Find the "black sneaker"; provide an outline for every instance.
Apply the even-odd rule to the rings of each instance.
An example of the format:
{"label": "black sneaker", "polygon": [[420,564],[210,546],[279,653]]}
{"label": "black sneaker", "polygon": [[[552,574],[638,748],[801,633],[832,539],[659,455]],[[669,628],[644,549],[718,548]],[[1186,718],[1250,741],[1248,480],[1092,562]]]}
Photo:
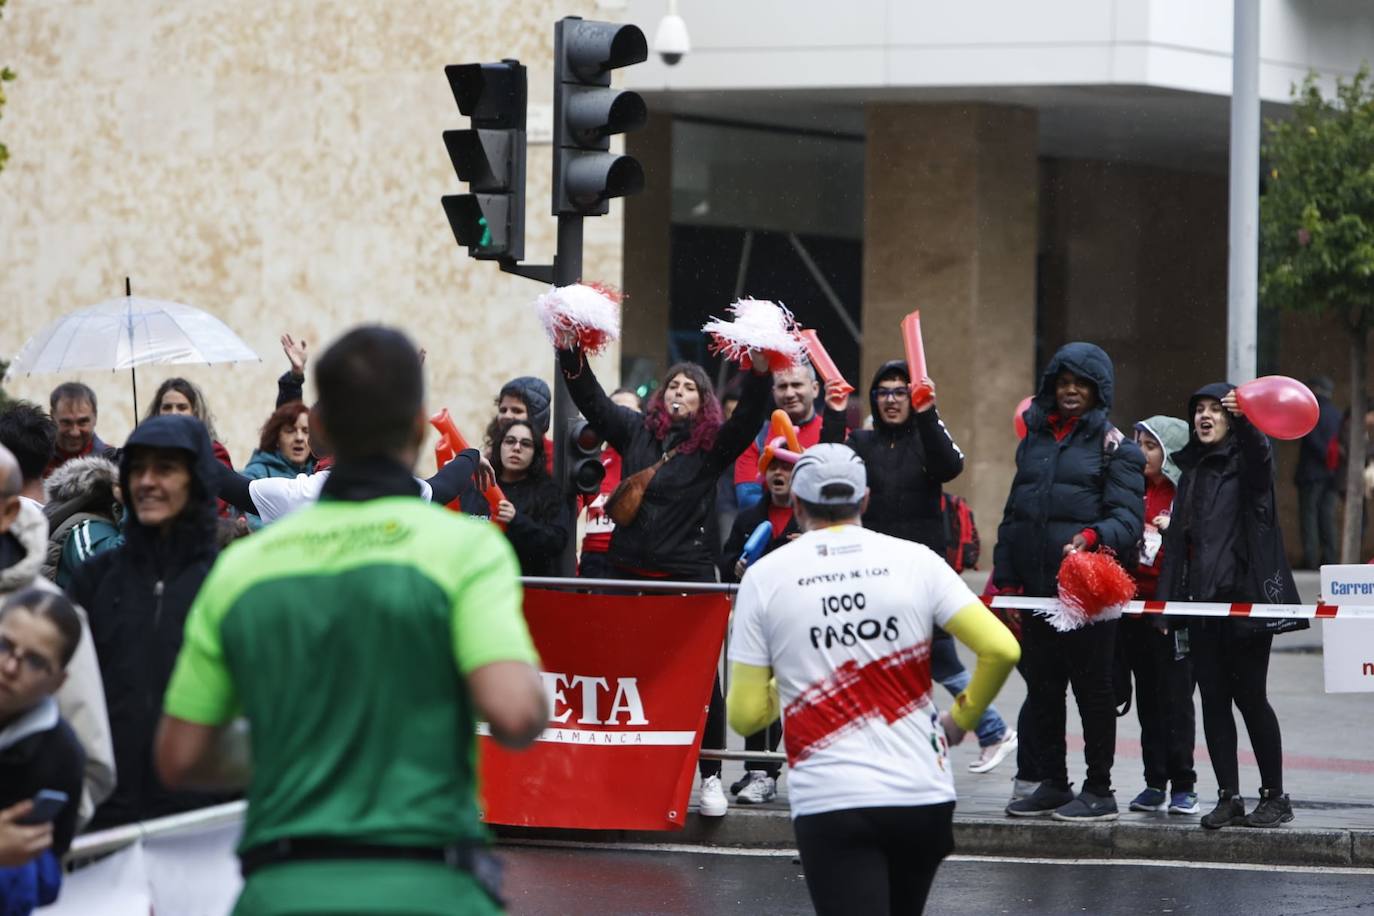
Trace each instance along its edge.
{"label": "black sneaker", "polygon": [[1244,818],[1244,824],[1251,827],[1268,828],[1275,827],[1293,820],[1294,816],[1289,798],[1286,794],[1275,794],[1267,790],[1261,789],[1259,802],[1255,810]]}
{"label": "black sneaker", "polygon": [[1109,821],[1119,819],[1119,810],[1113,794],[1101,795],[1084,790],[1074,799],[1055,810],[1052,814],[1054,820],[1074,822]]}
{"label": "black sneaker", "polygon": [[1242,797],[1238,795],[1231,795],[1225,790],[1221,790],[1216,807],[1211,812],[1200,819],[1201,826],[1207,829],[1217,829],[1229,826],[1241,826],[1245,824],[1246,818],[1244,803]]}
{"label": "black sneaker", "polygon": [[1009,803],[1005,810],[1008,815],[1020,817],[1047,817],[1053,814],[1055,810],[1074,800],[1074,793],[1069,789],[1060,789],[1053,786],[1049,781],[1040,784],[1030,796]]}

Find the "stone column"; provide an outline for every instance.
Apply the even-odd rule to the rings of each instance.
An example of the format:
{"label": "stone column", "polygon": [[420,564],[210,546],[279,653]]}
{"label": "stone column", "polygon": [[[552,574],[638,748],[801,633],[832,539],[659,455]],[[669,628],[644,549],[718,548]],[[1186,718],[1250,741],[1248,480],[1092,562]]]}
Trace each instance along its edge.
{"label": "stone column", "polygon": [[864,399],[872,373],[884,361],[904,356],[898,326],[908,312],[920,308],[929,373],[936,383],[940,413],[966,457],[965,471],[948,488],[969,500],[977,516],[983,548],[982,567],[990,569],[993,543],[1014,468],[1013,408],[1032,391],[1035,382],[1036,274],[1038,211],[1037,121],[1034,111],[984,105],[877,104],[867,107],[862,380]]}

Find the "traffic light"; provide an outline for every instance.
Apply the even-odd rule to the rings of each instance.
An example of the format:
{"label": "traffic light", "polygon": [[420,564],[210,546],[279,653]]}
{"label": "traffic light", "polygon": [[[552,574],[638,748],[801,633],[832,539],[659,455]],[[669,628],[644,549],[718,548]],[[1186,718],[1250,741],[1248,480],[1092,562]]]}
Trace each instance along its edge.
{"label": "traffic light", "polygon": [[471,129],[445,131],[443,137],[450,158],[459,179],[469,184],[470,194],[444,196],[442,202],[458,244],[467,247],[471,256],[478,259],[520,261],[524,255],[524,212],[526,157],[526,118],[527,96],[526,68],[514,59],[493,63],[449,65],[444,69],[460,112],[471,119]]}
{"label": "traffic light", "polygon": [[566,446],[567,452],[566,470],[568,482],[567,491],[581,495],[596,495],[607,472],[601,460],[601,449],[604,440],[585,419],[578,417],[571,422]]}
{"label": "traffic light", "polygon": [[642,165],[632,157],[609,153],[610,136],[643,127],[648,112],[638,93],[610,88],[612,71],[647,60],[648,47],[643,32],[634,25],[591,21],[569,16],[555,23],[555,90],[554,113],[553,214],[602,215],[609,211],[609,199],[638,193],[645,186]]}

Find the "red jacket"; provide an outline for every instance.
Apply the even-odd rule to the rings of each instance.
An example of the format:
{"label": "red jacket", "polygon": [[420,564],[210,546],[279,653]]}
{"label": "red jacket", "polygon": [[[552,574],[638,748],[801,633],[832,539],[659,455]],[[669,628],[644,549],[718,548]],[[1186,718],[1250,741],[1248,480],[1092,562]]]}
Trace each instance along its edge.
{"label": "red jacket", "polygon": [[1139,562],[1134,572],[1139,600],[1154,600],[1163,561],[1162,532],[1155,527],[1153,520],[1159,516],[1170,514],[1175,494],[1175,486],[1168,478],[1161,475],[1157,481],[1146,480],[1144,523],[1144,535]]}

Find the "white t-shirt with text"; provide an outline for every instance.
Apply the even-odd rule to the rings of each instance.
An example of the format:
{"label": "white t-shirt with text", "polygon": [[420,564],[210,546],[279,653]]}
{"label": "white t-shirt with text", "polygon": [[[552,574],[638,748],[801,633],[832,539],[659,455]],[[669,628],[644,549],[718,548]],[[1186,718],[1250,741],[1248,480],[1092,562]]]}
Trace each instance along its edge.
{"label": "white t-shirt with text", "polygon": [[[249,481],[249,493],[263,523],[270,523],[318,500],[330,473],[328,469],[311,474],[300,474],[293,478],[262,478]],[[427,502],[432,499],[432,489],[425,480],[414,478],[420,487],[420,497]]]}
{"label": "white t-shirt with text", "polygon": [[740,584],[731,632],[729,660],[773,670],[782,707],[792,817],[853,808],[928,805],[954,801],[955,792],[946,743],[931,692],[930,647],[934,627],[978,599],[944,560],[923,545],[847,525],[810,531],[751,565]]}

